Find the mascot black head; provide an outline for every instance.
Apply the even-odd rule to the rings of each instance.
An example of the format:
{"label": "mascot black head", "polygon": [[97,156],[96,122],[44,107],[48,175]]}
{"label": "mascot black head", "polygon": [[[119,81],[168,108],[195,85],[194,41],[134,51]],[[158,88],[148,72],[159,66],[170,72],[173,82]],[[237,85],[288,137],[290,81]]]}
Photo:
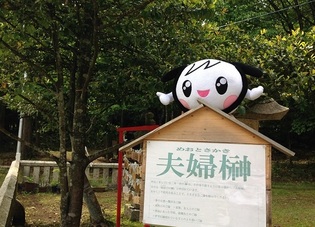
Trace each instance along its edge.
{"label": "mascot black head", "polygon": [[164,75],[162,81],[164,82],[175,79],[173,90],[171,93],[165,94],[157,91],[157,94],[162,104],[167,105],[175,100],[184,111],[195,108],[200,105],[198,100],[201,100],[210,106],[220,109],[227,113],[231,112],[237,108],[244,98],[251,100],[257,99],[263,92],[263,87],[261,86],[251,89],[253,90],[248,89],[246,75],[250,75],[256,77],[262,76],[263,72],[257,68],[241,63],[230,63],[219,60],[211,59],[204,59],[196,62],[190,65],[176,68]]}

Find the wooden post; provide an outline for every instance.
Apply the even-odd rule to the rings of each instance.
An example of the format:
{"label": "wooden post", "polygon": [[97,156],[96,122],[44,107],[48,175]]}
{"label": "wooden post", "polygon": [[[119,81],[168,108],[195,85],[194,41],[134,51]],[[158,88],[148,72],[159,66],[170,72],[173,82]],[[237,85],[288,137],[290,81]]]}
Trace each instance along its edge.
{"label": "wooden post", "polygon": [[144,200],[145,181],[145,173],[146,165],[147,147],[147,141],[144,141],[143,146],[143,155],[141,173],[141,186],[140,203],[140,220],[143,220],[143,216]]}
{"label": "wooden post", "polygon": [[267,146],[266,147],[266,152],[265,150],[266,156],[266,196],[266,227],[271,227],[272,225],[272,209],[271,204],[272,199],[271,186],[271,171],[272,167],[271,156],[271,146],[269,145]]}

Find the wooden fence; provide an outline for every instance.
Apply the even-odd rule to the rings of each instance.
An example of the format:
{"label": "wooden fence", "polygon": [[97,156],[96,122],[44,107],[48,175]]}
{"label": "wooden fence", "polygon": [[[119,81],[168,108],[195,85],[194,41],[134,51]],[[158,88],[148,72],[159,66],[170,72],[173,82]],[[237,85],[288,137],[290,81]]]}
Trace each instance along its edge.
{"label": "wooden fence", "polygon": [[[50,186],[59,183],[59,169],[56,163],[52,161],[40,161],[26,160],[22,160],[20,169],[19,178],[19,182],[22,183],[28,181],[36,183],[41,187]],[[93,187],[113,188],[117,188],[117,183],[118,163],[90,163],[86,169],[86,174],[90,182]]]}
{"label": "wooden fence", "polygon": [[0,226],[8,227],[11,226],[12,218],[14,215],[13,211],[15,204],[16,188],[17,182],[20,163],[17,159],[17,161],[13,161],[8,172],[4,181],[1,186],[0,191]]}
{"label": "wooden fence", "polygon": [[[59,169],[56,163],[52,161],[44,161],[22,160],[17,159],[16,161],[13,161],[6,177],[0,188],[0,226],[11,226],[13,216],[15,216],[18,202],[15,200],[17,184],[28,181],[29,182],[37,183],[40,187],[51,186],[59,183]],[[108,188],[112,189],[117,188],[118,163],[90,163],[86,169],[86,174],[92,186],[92,187],[105,189]]]}

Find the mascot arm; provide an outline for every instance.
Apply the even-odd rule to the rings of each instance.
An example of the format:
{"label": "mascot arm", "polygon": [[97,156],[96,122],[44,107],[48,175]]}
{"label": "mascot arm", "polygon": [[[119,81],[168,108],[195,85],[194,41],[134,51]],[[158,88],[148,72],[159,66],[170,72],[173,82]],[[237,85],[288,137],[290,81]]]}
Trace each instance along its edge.
{"label": "mascot arm", "polygon": [[157,92],[156,94],[159,98],[160,102],[164,105],[167,105],[174,101],[174,98],[172,92],[171,92],[167,94],[165,94],[161,92]]}
{"label": "mascot arm", "polygon": [[265,89],[261,86],[259,86],[250,90],[249,88],[247,91],[245,98],[250,100],[254,100],[260,97],[262,94],[264,90]]}

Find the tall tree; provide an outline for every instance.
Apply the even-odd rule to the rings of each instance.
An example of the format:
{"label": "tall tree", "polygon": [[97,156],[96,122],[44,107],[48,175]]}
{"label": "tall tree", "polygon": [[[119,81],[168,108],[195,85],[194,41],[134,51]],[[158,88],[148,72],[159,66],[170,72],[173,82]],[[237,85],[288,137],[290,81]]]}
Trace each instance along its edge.
{"label": "tall tree", "polygon": [[[0,76],[5,94],[2,98],[12,107],[32,116],[37,116],[49,128],[58,130],[60,155],[56,159],[60,169],[61,191],[61,226],[79,226],[81,217],[85,178],[85,169],[88,163],[99,156],[102,152],[86,157],[85,148],[88,143],[90,128],[95,125],[95,119],[105,113],[109,113],[117,107],[121,110],[132,107],[136,103],[143,105],[140,109],[145,110],[155,97],[155,89],[162,85],[159,81],[160,74],[171,66],[185,63],[192,58],[198,58],[203,51],[202,19],[207,14],[207,4],[191,1],[161,1],[145,0],[136,2],[127,0],[117,2],[97,1],[12,1],[1,1],[0,24],[1,71]],[[67,160],[67,150],[72,150],[72,160]],[[67,171],[67,161],[71,161],[69,175]],[[104,116],[102,120],[109,120]],[[22,76],[27,72],[27,77]]]}
{"label": "tall tree", "polygon": [[311,0],[302,1],[296,0],[279,0],[275,1],[271,0],[265,0],[266,4],[266,10],[273,10],[274,21],[281,23],[283,29],[288,33],[290,33],[298,28],[302,30],[307,30],[311,28],[311,27],[315,25],[315,2]]}

